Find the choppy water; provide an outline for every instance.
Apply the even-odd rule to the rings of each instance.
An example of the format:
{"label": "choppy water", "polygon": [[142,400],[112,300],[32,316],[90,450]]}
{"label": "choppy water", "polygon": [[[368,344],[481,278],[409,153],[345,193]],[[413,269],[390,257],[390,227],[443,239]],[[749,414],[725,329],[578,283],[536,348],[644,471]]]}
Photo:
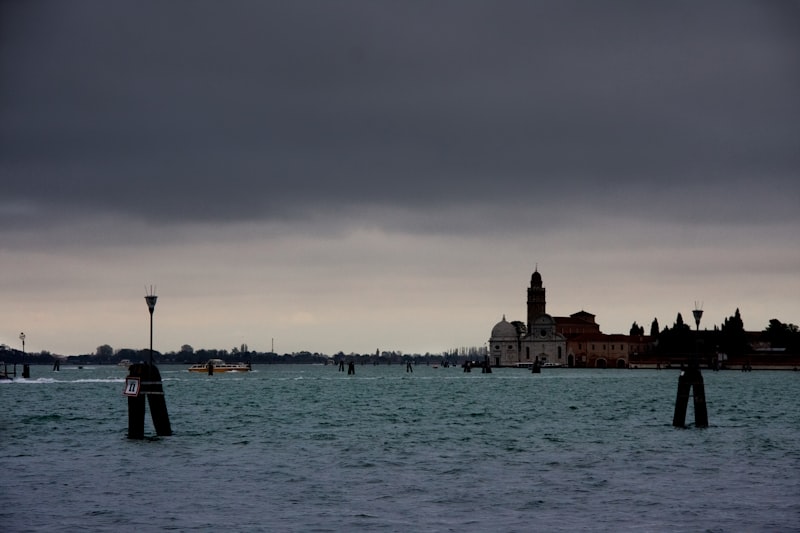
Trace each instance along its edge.
{"label": "choppy water", "polygon": [[[121,395],[126,369],[120,367],[66,368],[57,374],[44,367],[32,367],[32,379],[0,384],[0,527],[4,531],[154,531],[454,531],[800,531],[800,372],[704,372],[710,428],[675,429],[671,425],[677,385],[676,371],[555,369],[536,375],[523,370],[497,369],[490,375],[419,366],[409,375],[403,366],[359,366],[351,377],[331,366],[258,366],[253,373],[209,376],[188,373],[184,367],[160,366],[174,436],[136,441],[127,440],[127,399]],[[154,434],[148,412],[146,433]]]}

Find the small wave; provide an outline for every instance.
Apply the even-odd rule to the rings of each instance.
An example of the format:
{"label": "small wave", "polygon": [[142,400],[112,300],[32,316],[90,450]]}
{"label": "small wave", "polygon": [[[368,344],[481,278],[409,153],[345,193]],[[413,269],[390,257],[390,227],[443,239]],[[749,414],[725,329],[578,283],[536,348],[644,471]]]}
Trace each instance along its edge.
{"label": "small wave", "polygon": [[107,378],[103,379],[100,378],[96,379],[83,379],[71,381],[64,381],[67,383],[71,382],[76,383],[124,383],[126,379],[122,378]]}
{"label": "small wave", "polygon": [[28,379],[21,378],[11,381],[3,381],[6,383],[11,383],[32,385],[41,384],[68,383],[124,383],[124,378],[104,378],[82,379],[73,379],[75,380],[65,379],[44,378]]}
{"label": "small wave", "polygon": [[55,383],[57,380],[50,378],[45,378],[29,379],[19,378],[15,380],[14,379],[14,383],[23,384],[30,384],[51,383]]}
{"label": "small wave", "polygon": [[48,414],[44,415],[33,415],[25,418],[23,423],[34,423],[59,420],[63,417],[58,414]]}

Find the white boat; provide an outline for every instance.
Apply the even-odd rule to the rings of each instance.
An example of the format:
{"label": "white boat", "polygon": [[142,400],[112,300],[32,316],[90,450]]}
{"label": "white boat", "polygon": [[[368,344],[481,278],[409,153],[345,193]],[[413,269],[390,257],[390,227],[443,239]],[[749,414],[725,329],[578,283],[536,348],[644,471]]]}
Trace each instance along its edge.
{"label": "white boat", "polygon": [[211,359],[204,363],[198,363],[191,366],[188,370],[189,372],[208,373],[242,372],[247,372],[251,370],[250,364],[240,362],[234,363],[227,363],[221,359]]}

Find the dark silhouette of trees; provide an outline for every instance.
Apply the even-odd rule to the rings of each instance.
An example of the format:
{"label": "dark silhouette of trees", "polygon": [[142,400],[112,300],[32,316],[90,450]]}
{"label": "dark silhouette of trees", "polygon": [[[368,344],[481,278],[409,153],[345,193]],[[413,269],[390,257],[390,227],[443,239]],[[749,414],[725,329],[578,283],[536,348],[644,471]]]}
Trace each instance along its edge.
{"label": "dark silhouette of trees", "polygon": [[644,334],[644,328],[643,326],[639,326],[636,321],[634,321],[630,329],[629,334],[631,336],[643,336]]}
{"label": "dark silhouette of trees", "polygon": [[135,350],[129,348],[120,349],[117,353],[117,356],[119,360],[127,359],[133,363],[136,363],[140,361],[139,352]]}
{"label": "dark silhouette of trees", "polygon": [[659,326],[659,324],[657,318],[654,318],[651,324],[650,332],[650,336],[654,338],[658,337],[660,331]]}
{"label": "dark silhouette of trees", "polygon": [[738,307],[734,315],[725,319],[720,329],[718,346],[720,350],[730,356],[741,356],[748,350],[746,335],[743,322]]}
{"label": "dark silhouette of trees", "polygon": [[106,359],[110,359],[114,354],[114,350],[109,344],[105,344],[97,347],[95,355],[99,358]]}
{"label": "dark silhouette of trees", "polygon": [[771,319],[767,328],[763,331],[764,339],[768,342],[772,348],[782,348],[791,353],[800,353],[800,328],[794,324],[785,324],[777,319]]}
{"label": "dark silhouette of trees", "polygon": [[666,355],[684,355],[693,353],[697,350],[690,326],[684,323],[681,313],[678,313],[672,328],[666,327],[658,336],[657,352]]}

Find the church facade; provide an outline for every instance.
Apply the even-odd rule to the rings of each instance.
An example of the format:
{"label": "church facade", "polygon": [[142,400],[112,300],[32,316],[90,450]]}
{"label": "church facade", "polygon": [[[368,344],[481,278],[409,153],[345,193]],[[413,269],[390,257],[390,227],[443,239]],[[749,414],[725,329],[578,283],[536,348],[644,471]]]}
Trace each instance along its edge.
{"label": "church facade", "polygon": [[540,364],[553,364],[567,366],[567,346],[566,337],[557,330],[556,320],[546,312],[546,292],[543,286],[541,275],[537,268],[531,277],[530,287],[527,292],[527,319],[525,323],[517,321],[508,322],[505,316],[493,327],[489,343],[489,356],[491,365],[499,367],[532,366],[537,359]]}

